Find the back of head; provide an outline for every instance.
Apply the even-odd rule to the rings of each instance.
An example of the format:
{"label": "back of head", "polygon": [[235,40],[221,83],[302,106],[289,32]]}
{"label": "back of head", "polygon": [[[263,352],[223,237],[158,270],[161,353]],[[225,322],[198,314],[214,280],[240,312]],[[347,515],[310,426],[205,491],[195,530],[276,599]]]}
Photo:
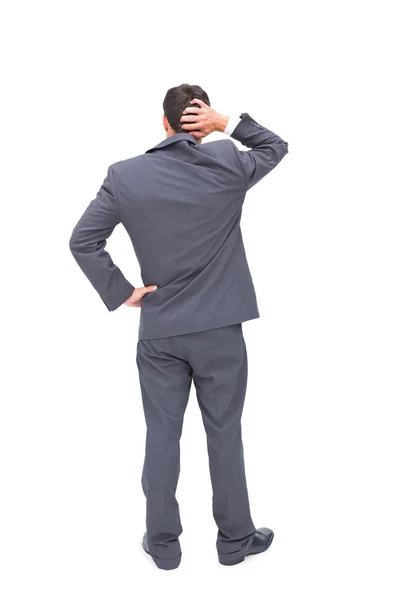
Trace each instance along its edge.
{"label": "back of head", "polygon": [[199,105],[195,103],[190,105],[190,101],[195,98],[201,99],[205,103],[210,106],[210,101],[208,95],[200,86],[187,84],[186,83],[169,89],[167,92],[163,102],[163,107],[164,113],[167,118],[171,128],[177,133],[188,133],[188,130],[182,129],[180,119],[185,108],[189,106],[195,107],[199,107]]}

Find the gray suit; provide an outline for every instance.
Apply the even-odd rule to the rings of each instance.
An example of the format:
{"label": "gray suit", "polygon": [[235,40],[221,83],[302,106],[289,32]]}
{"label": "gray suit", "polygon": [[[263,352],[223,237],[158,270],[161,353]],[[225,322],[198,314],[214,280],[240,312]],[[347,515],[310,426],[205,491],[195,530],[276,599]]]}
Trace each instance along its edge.
{"label": "gray suit", "polygon": [[101,188],[74,228],[70,240],[70,248],[77,262],[110,311],[116,310],[132,294],[134,287],[124,276],[105,249],[106,241],[118,223],[123,224],[131,239],[140,267],[144,285],[158,285],[158,290],[143,297],[138,335],[137,360],[147,426],[146,456],[143,473],[143,486],[147,499],[147,525],[150,553],[168,561],[178,555],[181,528],[175,494],[179,473],[179,443],[184,413],[192,379],[195,384],[207,434],[213,492],[214,516],[218,526],[217,548],[220,553],[243,552],[254,532],[249,510],[243,460],[240,424],[247,380],[247,358],[241,323],[259,317],[256,295],[247,261],[240,228],[241,211],[246,192],[272,170],[288,152],[288,143],[244,113],[231,136],[252,150],[240,151],[230,139],[198,144],[190,133],[179,133],[165,139],[142,155],[112,164]]}

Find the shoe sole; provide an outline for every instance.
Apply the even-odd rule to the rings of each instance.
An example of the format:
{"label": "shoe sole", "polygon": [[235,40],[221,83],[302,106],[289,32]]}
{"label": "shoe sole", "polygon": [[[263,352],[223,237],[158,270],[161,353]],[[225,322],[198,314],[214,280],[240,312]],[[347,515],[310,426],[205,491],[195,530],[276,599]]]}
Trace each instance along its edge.
{"label": "shoe sole", "polygon": [[270,546],[274,537],[273,532],[269,542],[269,543],[263,551],[259,552],[248,552],[243,556],[234,558],[234,556],[229,554],[225,555],[219,555],[219,561],[221,565],[228,566],[233,566],[239,564],[243,562],[247,556],[259,554],[264,553]]}

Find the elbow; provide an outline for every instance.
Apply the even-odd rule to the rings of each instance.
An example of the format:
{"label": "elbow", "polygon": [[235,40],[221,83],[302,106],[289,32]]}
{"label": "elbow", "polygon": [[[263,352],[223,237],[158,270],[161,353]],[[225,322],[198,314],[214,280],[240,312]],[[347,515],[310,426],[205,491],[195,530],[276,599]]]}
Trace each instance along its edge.
{"label": "elbow", "polygon": [[76,236],[75,230],[71,235],[69,241],[69,248],[71,252],[73,255],[77,254],[80,248],[80,246],[77,235]]}
{"label": "elbow", "polygon": [[69,240],[69,248],[71,253],[74,254],[75,246],[75,242],[73,236],[71,236]]}
{"label": "elbow", "polygon": [[76,227],[73,231],[70,237],[69,242],[69,247],[72,254],[76,257],[79,255],[87,255],[98,251],[105,247],[107,241],[99,239],[94,236],[90,237],[87,230],[83,228],[78,228]]}
{"label": "elbow", "polygon": [[69,241],[69,248],[72,254],[75,255],[79,253],[84,253],[87,245],[88,245],[88,233],[85,228],[78,222],[72,230]]}

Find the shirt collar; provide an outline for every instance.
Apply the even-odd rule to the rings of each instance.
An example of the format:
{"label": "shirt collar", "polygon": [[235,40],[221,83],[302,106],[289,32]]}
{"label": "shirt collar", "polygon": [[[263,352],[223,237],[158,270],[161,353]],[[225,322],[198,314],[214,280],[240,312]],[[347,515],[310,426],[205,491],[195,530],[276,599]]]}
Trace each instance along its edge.
{"label": "shirt collar", "polygon": [[159,148],[161,148],[180,141],[188,141],[193,144],[197,144],[198,143],[192,134],[184,133],[177,133],[164,139],[160,143],[153,147],[147,150],[145,153],[149,153]]}

